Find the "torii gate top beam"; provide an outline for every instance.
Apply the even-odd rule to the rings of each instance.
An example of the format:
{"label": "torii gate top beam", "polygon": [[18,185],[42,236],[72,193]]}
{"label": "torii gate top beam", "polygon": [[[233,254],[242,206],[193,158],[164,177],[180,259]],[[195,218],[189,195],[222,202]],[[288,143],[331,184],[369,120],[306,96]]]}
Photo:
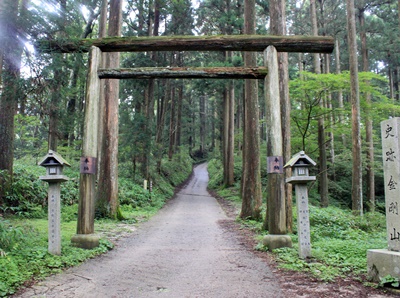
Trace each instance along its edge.
{"label": "torii gate top beam", "polygon": [[95,46],[99,48],[104,52],[133,52],[156,51],[248,51],[261,52],[271,45],[275,47],[278,52],[328,53],[332,52],[334,48],[334,40],[332,37],[316,36],[289,36],[245,35],[226,35],[222,36],[168,36],[146,37],[109,37],[97,39],[57,40],[41,40],[36,43],[37,50],[42,53],[57,52],[61,53],[88,52],[91,46]]}

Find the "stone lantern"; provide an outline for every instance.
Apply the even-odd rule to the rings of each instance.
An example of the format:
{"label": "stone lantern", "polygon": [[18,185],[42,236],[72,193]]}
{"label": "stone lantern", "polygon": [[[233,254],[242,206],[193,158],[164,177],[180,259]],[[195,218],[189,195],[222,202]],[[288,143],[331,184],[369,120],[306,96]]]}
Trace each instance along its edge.
{"label": "stone lantern", "polygon": [[286,182],[295,185],[296,200],[297,208],[297,226],[299,242],[299,257],[304,258],[311,257],[310,223],[309,222],[308,193],[307,182],[316,180],[316,176],[309,176],[309,168],[317,164],[301,150],[300,152],[294,155],[287,163],[285,167],[292,167],[292,176],[286,179]]}
{"label": "stone lantern", "polygon": [[70,166],[70,164],[54,151],[49,150],[48,154],[43,158],[39,165],[46,168],[46,175],[38,178],[49,183],[48,194],[48,250],[50,254],[61,255],[61,215],[60,192],[60,186],[61,182],[69,181],[68,177],[63,175],[63,168],[66,166]]}
{"label": "stone lantern", "polygon": [[309,168],[317,164],[308,156],[303,152],[305,151],[301,151],[296,154],[288,161],[284,167],[292,167],[292,176],[286,179],[286,183],[297,184],[307,183],[307,182],[316,180],[316,176],[309,176]]}
{"label": "stone lantern", "polygon": [[39,165],[45,167],[46,169],[46,176],[40,176],[39,179],[47,182],[52,183],[68,181],[68,177],[64,176],[63,173],[63,168],[66,166],[70,167],[70,164],[65,160],[58,154],[55,152],[51,150],[49,150],[48,154],[43,158],[41,162],[39,162]]}

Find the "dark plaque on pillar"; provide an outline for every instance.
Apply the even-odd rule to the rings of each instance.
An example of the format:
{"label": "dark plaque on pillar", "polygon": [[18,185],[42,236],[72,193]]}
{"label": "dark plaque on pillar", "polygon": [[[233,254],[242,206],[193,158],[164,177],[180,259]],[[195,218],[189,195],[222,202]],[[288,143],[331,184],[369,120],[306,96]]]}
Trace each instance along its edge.
{"label": "dark plaque on pillar", "polygon": [[81,157],[80,162],[80,173],[83,174],[95,174],[96,172],[96,158],[94,157]]}
{"label": "dark plaque on pillar", "polygon": [[283,174],[283,157],[281,156],[271,156],[267,157],[267,173],[270,174],[270,173]]}

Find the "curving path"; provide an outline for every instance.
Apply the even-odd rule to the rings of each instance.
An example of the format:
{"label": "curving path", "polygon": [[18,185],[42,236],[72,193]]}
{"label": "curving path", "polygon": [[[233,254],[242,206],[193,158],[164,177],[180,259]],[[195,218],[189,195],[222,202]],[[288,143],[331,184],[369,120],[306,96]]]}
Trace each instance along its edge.
{"label": "curving path", "polygon": [[70,269],[61,274],[53,276],[25,291],[20,297],[162,297],[284,297],[278,283],[265,263],[244,247],[234,233],[222,228],[219,222],[227,218],[217,201],[207,193],[208,176],[206,163],[195,167],[192,179],[161,211],[148,222],[144,223],[131,235],[118,243],[117,247],[107,254]]}

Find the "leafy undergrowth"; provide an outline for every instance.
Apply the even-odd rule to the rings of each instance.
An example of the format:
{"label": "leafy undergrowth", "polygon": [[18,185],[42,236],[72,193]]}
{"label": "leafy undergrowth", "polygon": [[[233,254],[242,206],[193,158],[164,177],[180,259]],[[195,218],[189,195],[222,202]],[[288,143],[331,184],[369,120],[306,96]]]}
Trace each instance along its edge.
{"label": "leafy undergrowth", "polygon": [[188,178],[192,169],[192,159],[183,153],[175,156],[173,160],[163,162],[161,173],[154,172],[152,176],[153,182],[152,192],[146,190],[138,183],[144,180],[126,176],[119,177],[119,189],[120,209],[125,220],[95,219],[95,232],[101,236],[99,247],[91,250],[80,249],[71,245],[71,237],[76,233],[78,208],[78,188],[79,174],[76,169],[66,169],[65,174],[71,179],[66,183],[62,184],[61,191],[61,245],[62,249],[60,257],[48,253],[48,226],[46,201],[47,193],[47,184],[37,178],[44,173],[31,159],[21,160],[15,163],[15,173],[12,190],[7,195],[5,202],[0,209],[0,297],[12,295],[22,286],[61,271],[65,268],[77,265],[85,260],[106,252],[114,246],[110,240],[118,239],[118,235],[134,231],[134,224],[148,219],[156,213],[174,193],[174,189]]}
{"label": "leafy undergrowth", "polygon": [[[76,222],[73,221],[62,224],[62,251],[60,256],[49,254],[47,250],[47,220],[41,219],[20,220],[18,219],[7,220],[0,218],[0,242],[2,245],[2,257],[0,257],[0,266],[2,269],[0,272],[0,296],[6,296],[15,293],[21,285],[27,284],[34,280],[39,280],[51,274],[59,272],[64,268],[70,267],[78,264],[88,259],[105,252],[112,248],[112,243],[105,239],[100,239],[100,246],[91,250],[85,250],[72,246],[70,239],[76,228]],[[8,243],[4,247],[3,243]]]}
{"label": "leafy undergrowth", "polygon": [[[328,282],[333,281],[339,277],[351,277],[356,280],[364,280],[367,272],[367,250],[372,249],[385,248],[387,245],[385,216],[379,212],[367,213],[362,216],[354,216],[350,210],[337,207],[320,208],[310,205],[310,227],[312,251],[312,258],[305,260],[299,258],[298,251],[297,221],[296,208],[293,208],[294,230],[291,236],[293,244],[292,248],[275,249],[273,252],[280,267],[289,270],[306,272],[317,279]],[[239,181],[231,188],[222,188],[222,164],[216,160],[212,160],[209,164],[210,183],[209,187],[220,196],[228,200],[239,210],[241,202],[239,191],[240,187]],[[262,246],[262,238],[269,232],[262,229],[262,222],[258,222],[238,219],[243,227],[250,229],[257,234],[256,239],[260,241],[256,248],[258,250],[267,251],[267,247]]]}
{"label": "leafy undergrowth", "polygon": [[[318,279],[325,281],[332,281],[339,277],[351,277],[362,281],[367,272],[367,261],[366,257],[368,249],[384,248],[386,243],[385,217],[379,213],[367,213],[362,217],[353,215],[350,210],[345,210],[335,207],[321,208],[310,206],[310,224],[312,251],[312,258],[307,260],[303,260],[298,257],[298,239],[296,229],[292,235],[293,248],[286,248],[274,250],[281,267],[292,270],[308,272]],[[295,216],[295,224],[298,222]]]}

